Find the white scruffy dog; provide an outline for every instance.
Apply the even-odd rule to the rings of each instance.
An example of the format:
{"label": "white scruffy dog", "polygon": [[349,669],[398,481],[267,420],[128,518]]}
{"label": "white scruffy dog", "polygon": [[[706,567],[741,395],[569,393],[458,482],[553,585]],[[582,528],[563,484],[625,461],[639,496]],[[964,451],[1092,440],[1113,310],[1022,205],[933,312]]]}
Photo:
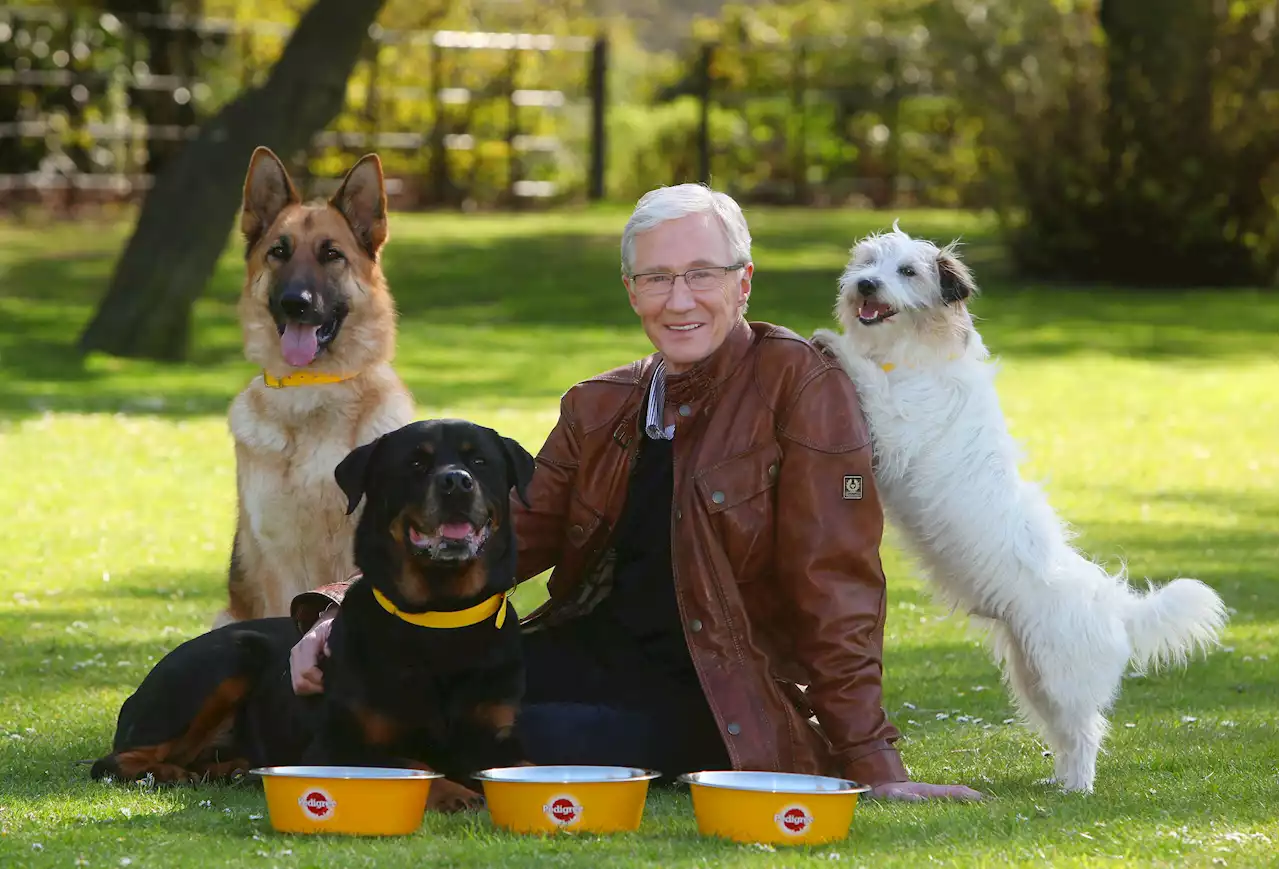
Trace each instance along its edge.
{"label": "white scruffy dog", "polygon": [[1017,446],[1007,430],[993,381],[996,370],[968,312],[965,300],[977,290],[971,275],[952,250],[904,234],[894,223],[894,231],[859,241],[842,276],[836,312],[845,334],[822,330],[813,339],[834,352],[855,383],[874,438],[875,478],[890,519],[906,535],[936,588],[949,603],[993,622],[994,651],[1020,710],[1053,749],[1056,782],[1068,791],[1093,791],[1097,754],[1108,727],[1104,713],[1116,698],[1126,664],[1184,663],[1189,651],[1215,643],[1227,617],[1221,599],[1210,587],[1194,579],[1178,579],[1142,594],[1082,555],[1069,542],[1071,536],[1036,485],[1019,478]]}

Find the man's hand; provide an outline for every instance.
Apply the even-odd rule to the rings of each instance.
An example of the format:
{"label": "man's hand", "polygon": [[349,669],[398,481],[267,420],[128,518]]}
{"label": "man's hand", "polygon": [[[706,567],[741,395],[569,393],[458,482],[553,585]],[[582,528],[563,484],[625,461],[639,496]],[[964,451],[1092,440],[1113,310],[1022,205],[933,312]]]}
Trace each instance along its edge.
{"label": "man's hand", "polygon": [[328,639],[337,608],[332,607],[321,615],[309,631],[295,644],[290,653],[290,673],[293,690],[298,696],[323,693],[323,675],[319,667],[321,659],[329,655]]}
{"label": "man's hand", "polygon": [[873,788],[868,795],[873,798],[917,802],[933,799],[948,799],[968,801],[979,801],[985,799],[983,794],[968,787],[960,785],[938,785],[908,781],[887,783]]}

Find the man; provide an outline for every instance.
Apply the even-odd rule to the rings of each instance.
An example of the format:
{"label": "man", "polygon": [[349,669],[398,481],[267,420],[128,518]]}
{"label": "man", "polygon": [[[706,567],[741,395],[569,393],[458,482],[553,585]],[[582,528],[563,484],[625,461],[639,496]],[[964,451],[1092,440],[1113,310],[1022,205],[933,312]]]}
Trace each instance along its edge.
{"label": "man", "polygon": [[[521,581],[551,568],[550,601],[526,619],[528,688],[519,726],[529,757],[537,763],[600,763],[654,767],[669,775],[696,769],[735,768],[840,775],[873,786],[877,797],[980,799],[970,788],[912,783],[893,744],[899,736],[881,708],[881,659],[886,589],[879,557],[883,518],[873,482],[869,437],[853,386],[836,364],[792,332],[744,319],[753,275],[748,227],[736,202],[703,186],[688,184],[654,190],[640,200],[622,235],[622,277],[630,302],[658,354],[575,385],[562,398],[560,418],[539,454],[527,508],[512,499]],[[295,649],[293,670],[297,691],[320,691],[317,662],[329,625],[324,615]],[[327,589],[300,596],[294,609],[305,626],[341,590]]]}

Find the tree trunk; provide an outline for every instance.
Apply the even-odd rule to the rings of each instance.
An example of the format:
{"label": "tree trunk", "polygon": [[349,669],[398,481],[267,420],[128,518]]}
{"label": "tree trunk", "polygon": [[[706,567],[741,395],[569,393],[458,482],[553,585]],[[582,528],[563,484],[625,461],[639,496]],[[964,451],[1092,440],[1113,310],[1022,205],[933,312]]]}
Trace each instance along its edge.
{"label": "tree trunk", "polygon": [[202,126],[198,134],[166,165],[141,209],[135,230],[122,254],[100,307],[78,342],[81,350],[170,361],[182,360],[188,349],[192,305],[206,285],[227,242],[228,232],[242,198],[243,180],[252,150],[264,144],[288,159],[334,118],[344,105],[347,79],[359,57],[369,29],[386,0],[316,0],[301,20],[263,86],[243,93]]}

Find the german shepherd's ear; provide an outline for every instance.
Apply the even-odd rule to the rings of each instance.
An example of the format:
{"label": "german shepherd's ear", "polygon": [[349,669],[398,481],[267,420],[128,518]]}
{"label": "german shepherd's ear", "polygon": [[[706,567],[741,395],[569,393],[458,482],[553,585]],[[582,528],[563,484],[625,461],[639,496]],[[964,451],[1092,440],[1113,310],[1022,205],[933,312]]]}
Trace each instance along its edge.
{"label": "german shepherd's ear", "polygon": [[335,469],[335,479],[348,499],[347,515],[351,515],[359,505],[367,488],[369,467],[372,459],[382,438],[380,437],[371,442],[357,447],[344,458]]}
{"label": "german shepherd's ear", "polygon": [[937,264],[942,300],[949,304],[967,299],[979,290],[969,268],[955,255],[955,245],[951,244],[940,250],[937,259]]}
{"label": "german shepherd's ear", "polygon": [[508,485],[514,488],[520,500],[526,507],[530,506],[527,493],[528,486],[532,479],[535,468],[535,461],[533,456],[515,440],[502,436],[500,440],[506,460]]}
{"label": "german shepherd's ear", "polygon": [[383,171],[379,157],[375,154],[368,154],[360,159],[347,174],[341,186],[331,199],[330,204],[343,214],[359,242],[370,256],[375,258],[388,237],[387,208]]}
{"label": "german shepherd's ear", "polygon": [[253,248],[285,207],[301,201],[284,165],[269,148],[260,145],[253,153],[244,185],[241,228],[247,246],[246,253]]}

